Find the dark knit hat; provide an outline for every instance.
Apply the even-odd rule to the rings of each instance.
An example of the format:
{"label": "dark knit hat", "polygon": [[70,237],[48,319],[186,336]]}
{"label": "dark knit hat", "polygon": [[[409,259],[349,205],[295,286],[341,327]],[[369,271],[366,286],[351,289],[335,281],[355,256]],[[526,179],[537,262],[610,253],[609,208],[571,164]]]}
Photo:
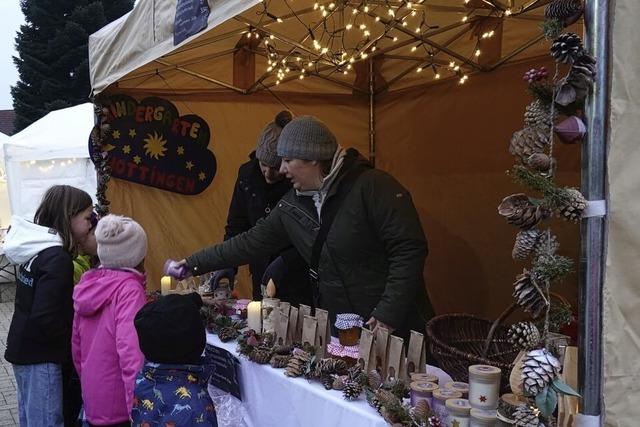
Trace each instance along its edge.
{"label": "dark knit hat", "polygon": [[258,160],[270,167],[275,168],[279,167],[281,159],[277,156],[276,148],[278,140],[283,128],[291,121],[293,117],[291,113],[285,110],[277,114],[273,122],[266,125],[259,136],[256,151],[256,156]]}
{"label": "dark knit hat", "polygon": [[206,344],[206,336],[199,312],[203,303],[199,294],[194,293],[184,295],[174,294],[162,296],[157,300],[149,303],[142,307],[136,315],[134,322],[138,336],[140,348],[146,359],[152,362],[174,364],[198,364]]}
{"label": "dark knit hat", "polygon": [[284,128],[278,140],[277,151],[278,156],[292,159],[315,160],[328,160],[332,159],[338,146],[336,137],[324,123],[312,116],[302,116],[294,119],[288,124]]}

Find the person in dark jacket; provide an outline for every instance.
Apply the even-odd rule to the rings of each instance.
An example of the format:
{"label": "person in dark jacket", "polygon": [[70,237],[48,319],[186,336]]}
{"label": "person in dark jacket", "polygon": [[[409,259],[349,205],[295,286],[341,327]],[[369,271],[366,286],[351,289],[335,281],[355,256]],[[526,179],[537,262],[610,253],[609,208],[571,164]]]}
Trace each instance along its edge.
{"label": "person in dark jacket", "polygon": [[423,331],[427,320],[434,314],[427,296],[423,278],[423,271],[427,250],[426,239],[409,192],[387,173],[374,169],[353,149],[345,150],[338,145],[335,136],[324,123],[310,116],[294,118],[283,130],[278,141],[277,152],[282,158],[281,170],[292,182],[293,190],[286,194],[267,218],[259,221],[252,229],[220,244],[199,251],[177,263],[196,276],[212,270],[246,262],[256,255],[272,253],[290,245],[294,246],[306,261],[310,263],[315,239],[326,215],[333,210],[336,214],[320,253],[317,270],[319,305],[328,310],[334,319],[337,313],[357,313],[372,327],[383,326],[405,337],[410,329]]}
{"label": "person in dark jacket", "polygon": [[146,305],[137,312],[134,322],[137,331],[140,348],[145,356],[145,363],[136,380],[131,417],[133,426],[170,426],[181,427],[202,426],[217,427],[217,418],[213,402],[207,391],[209,377],[211,373],[202,356],[206,343],[205,331],[202,326],[199,311],[203,301],[196,292],[185,295],[168,295]]}
{"label": "person in dark jacket", "polygon": [[[15,264],[20,264],[16,279],[16,293],[14,311],[7,338],[7,346],[4,357],[12,364],[17,386],[20,426],[51,426],[74,425],[79,411],[79,396],[69,396],[63,382],[70,378],[63,375],[63,368],[71,364],[71,333],[73,317],[73,256],[77,243],[86,239],[91,227],[92,199],[86,192],[70,186],[56,185],[47,190],[32,223],[14,216],[4,246],[7,257]],[[78,411],[63,418],[63,392],[65,402],[71,402]]]}
{"label": "person in dark jacket", "polygon": [[[282,110],[263,130],[259,136],[256,150],[251,153],[249,161],[240,166],[228,214],[224,237],[225,241],[250,229],[261,219],[269,215],[279,201],[291,188],[291,183],[279,170],[281,161],[276,152],[277,140],[283,127],[292,119],[291,113]],[[249,266],[252,278],[252,300],[262,300],[262,291],[270,279],[276,284],[276,297],[289,302],[296,306],[300,303],[312,305],[311,287],[308,281],[308,266],[293,246],[277,252],[253,256],[249,262]],[[211,285],[214,290],[222,278],[227,278],[233,286],[236,270],[235,266],[215,271],[212,276]]]}

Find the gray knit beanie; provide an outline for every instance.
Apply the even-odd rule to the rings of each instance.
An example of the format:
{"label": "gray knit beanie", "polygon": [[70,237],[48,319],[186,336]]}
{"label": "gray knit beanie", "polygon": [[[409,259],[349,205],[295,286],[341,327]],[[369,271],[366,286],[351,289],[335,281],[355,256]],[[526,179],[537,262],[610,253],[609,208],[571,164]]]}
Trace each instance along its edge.
{"label": "gray knit beanie", "polygon": [[278,140],[277,149],[278,156],[294,159],[313,160],[327,160],[332,159],[338,146],[336,137],[324,123],[312,116],[302,116],[292,120],[289,124],[285,126]]}
{"label": "gray knit beanie", "polygon": [[259,136],[256,148],[256,158],[263,163],[270,167],[275,168],[279,167],[281,159],[278,156],[276,150],[278,139],[283,129],[293,118],[290,112],[285,110],[277,114],[273,122],[266,125]]}
{"label": "gray knit beanie", "polygon": [[107,268],[136,267],[143,261],[146,256],[147,250],[147,237],[145,231],[137,222],[130,218],[116,215],[108,215],[100,219],[96,227],[95,232],[98,256],[102,266]]}

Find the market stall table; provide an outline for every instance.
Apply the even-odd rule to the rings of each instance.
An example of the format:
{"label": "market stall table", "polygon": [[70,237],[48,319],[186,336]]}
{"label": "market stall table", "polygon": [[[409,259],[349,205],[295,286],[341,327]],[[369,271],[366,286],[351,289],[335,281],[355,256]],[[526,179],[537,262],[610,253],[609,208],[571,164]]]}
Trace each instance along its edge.
{"label": "market stall table", "polygon": [[268,365],[260,365],[240,356],[236,350],[237,344],[234,340],[224,344],[214,334],[207,334],[207,344],[227,350],[240,360],[240,382],[243,406],[246,411],[244,421],[248,427],[292,426],[321,427],[342,425],[353,427],[384,427],[389,426],[374,409],[368,405],[363,394],[357,401],[347,401],[343,399],[342,392],[334,390],[325,390],[319,381],[309,381],[303,378],[292,378],[285,376],[283,369],[275,369]]}

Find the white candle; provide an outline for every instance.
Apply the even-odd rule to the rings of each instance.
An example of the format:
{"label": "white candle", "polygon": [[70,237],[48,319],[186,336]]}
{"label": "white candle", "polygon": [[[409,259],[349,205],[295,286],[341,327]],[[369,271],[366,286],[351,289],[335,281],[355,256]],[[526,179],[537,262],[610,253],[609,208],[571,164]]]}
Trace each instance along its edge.
{"label": "white candle", "polygon": [[161,294],[163,295],[167,295],[171,289],[171,286],[172,280],[170,276],[163,276],[161,279]]}
{"label": "white candle", "polygon": [[249,328],[254,330],[258,333],[261,333],[261,322],[262,318],[261,305],[261,301],[253,301],[248,304],[247,309],[247,324]]}

